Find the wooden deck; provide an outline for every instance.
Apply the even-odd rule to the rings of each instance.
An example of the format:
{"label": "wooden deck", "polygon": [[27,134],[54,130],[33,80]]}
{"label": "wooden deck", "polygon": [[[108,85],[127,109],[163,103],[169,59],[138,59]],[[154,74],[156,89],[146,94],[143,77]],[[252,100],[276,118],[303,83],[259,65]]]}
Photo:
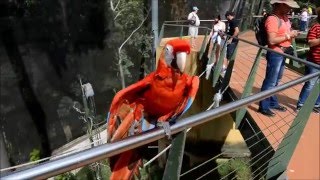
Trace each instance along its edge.
{"label": "wooden deck", "polygon": [[[311,113],[311,115],[288,167],[287,172],[290,179],[320,179],[319,171],[320,151],[319,152],[320,142],[319,138],[320,136],[320,114]],[[272,146],[276,149],[282,138],[287,131],[291,123],[296,116],[295,109],[298,97],[303,84],[299,84],[278,94],[279,102],[289,109],[287,112],[280,112],[274,111],[277,115],[274,117],[270,118],[259,113],[257,113],[258,107],[258,103],[250,105],[247,109],[255,121],[269,141]],[[246,43],[240,42],[237,54],[233,73],[231,78],[230,85],[231,89],[239,99],[243,91],[248,76],[258,50],[259,49]],[[252,94],[260,92],[261,85],[264,79],[266,66],[266,62],[263,58],[260,62],[259,69],[256,77]],[[281,84],[291,81],[300,77],[301,75],[287,69],[286,68],[283,77],[280,84]],[[241,35],[241,38],[255,42],[255,37],[253,32],[248,32]]]}
{"label": "wooden deck", "polygon": [[[320,133],[320,114],[311,113],[311,115],[297,147],[287,169],[287,174],[290,179],[313,180],[320,179],[319,169],[320,169],[319,163],[320,159],[319,155],[320,139],[319,141]],[[259,113],[257,113],[258,107],[258,103],[252,104],[246,108],[275,150],[276,149],[292,122],[296,115],[295,109],[297,100],[303,84],[299,84],[278,94],[279,102],[287,108],[288,112],[280,112],[274,111],[277,116],[270,118]],[[256,56],[258,48],[243,42],[239,42],[239,45],[235,62],[234,69],[230,82],[230,87],[236,96],[240,98],[244,88],[247,79]],[[261,59],[254,85],[252,94],[259,93],[265,75],[266,63],[265,59]],[[286,68],[283,77],[280,83],[281,84],[288,82],[301,77],[301,74],[298,74]],[[239,37],[256,43],[254,32],[246,32]],[[199,36],[197,39],[197,47],[191,51],[196,52],[200,50],[204,36]],[[162,46],[171,38],[166,38],[161,40],[161,46]]]}

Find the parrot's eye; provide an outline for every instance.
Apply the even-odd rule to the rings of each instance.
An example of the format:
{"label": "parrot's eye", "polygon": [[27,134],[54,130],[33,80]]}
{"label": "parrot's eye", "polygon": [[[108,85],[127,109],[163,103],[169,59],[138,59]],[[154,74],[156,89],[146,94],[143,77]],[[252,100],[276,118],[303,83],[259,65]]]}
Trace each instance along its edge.
{"label": "parrot's eye", "polygon": [[165,48],[165,59],[167,64],[170,65],[172,61],[174,58],[173,51],[173,47],[171,45],[167,45]]}

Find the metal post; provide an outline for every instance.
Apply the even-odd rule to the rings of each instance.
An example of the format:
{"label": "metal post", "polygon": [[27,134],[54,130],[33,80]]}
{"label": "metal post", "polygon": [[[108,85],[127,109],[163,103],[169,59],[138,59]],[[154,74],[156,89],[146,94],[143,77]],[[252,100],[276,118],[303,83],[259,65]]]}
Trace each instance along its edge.
{"label": "metal post", "polygon": [[281,174],[286,170],[295,150],[298,143],[304,130],[310,115],[313,107],[320,92],[319,86],[320,84],[319,82],[314,84],[314,86],[304,105],[298,113],[277,149],[271,160],[268,165],[268,167],[266,179],[273,179]]}
{"label": "metal post", "polygon": [[1,154],[0,167],[1,169],[9,167],[10,165],[8,158],[6,149],[5,144],[2,137],[2,133],[0,136],[0,156]]}
{"label": "metal post", "polygon": [[[250,72],[248,79],[246,83],[245,88],[242,94],[241,99],[242,99],[246,97],[250,96],[251,92],[252,92],[253,84],[254,83],[257,72],[261,58],[261,56],[263,51],[260,47],[259,49],[256,58]],[[246,108],[240,108],[242,109],[238,109],[236,113],[236,127],[238,128],[242,120],[245,115],[246,111]]]}
{"label": "metal post", "polygon": [[153,40],[153,56],[154,58],[151,66],[154,71],[156,68],[156,49],[158,45],[158,0],[152,0],[152,5],[151,3],[152,9],[151,7],[152,15],[152,24]]}
{"label": "metal post", "polygon": [[152,31],[154,35],[154,49],[156,49],[158,44],[158,0],[152,0]]}

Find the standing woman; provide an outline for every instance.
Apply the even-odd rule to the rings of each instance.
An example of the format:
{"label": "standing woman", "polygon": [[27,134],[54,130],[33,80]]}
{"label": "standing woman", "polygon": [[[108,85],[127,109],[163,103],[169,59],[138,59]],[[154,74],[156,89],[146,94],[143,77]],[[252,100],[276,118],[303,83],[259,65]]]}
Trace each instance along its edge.
{"label": "standing woman", "polygon": [[215,56],[216,62],[218,61],[220,54],[221,45],[224,45],[225,41],[224,32],[225,34],[226,27],[225,23],[221,21],[221,19],[220,15],[219,15],[215,17],[212,29],[210,33],[210,37],[211,37],[212,44],[215,44],[216,42],[216,47]]}

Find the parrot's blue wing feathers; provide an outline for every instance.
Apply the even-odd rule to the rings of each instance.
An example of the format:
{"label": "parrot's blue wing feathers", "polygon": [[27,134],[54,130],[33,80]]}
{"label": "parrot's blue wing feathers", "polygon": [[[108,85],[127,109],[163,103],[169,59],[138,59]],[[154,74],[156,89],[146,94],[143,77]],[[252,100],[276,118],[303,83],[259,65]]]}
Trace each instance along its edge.
{"label": "parrot's blue wing feathers", "polygon": [[188,100],[185,108],[181,114],[182,115],[190,108],[194,100],[194,98],[193,97],[189,97],[189,99]]}

